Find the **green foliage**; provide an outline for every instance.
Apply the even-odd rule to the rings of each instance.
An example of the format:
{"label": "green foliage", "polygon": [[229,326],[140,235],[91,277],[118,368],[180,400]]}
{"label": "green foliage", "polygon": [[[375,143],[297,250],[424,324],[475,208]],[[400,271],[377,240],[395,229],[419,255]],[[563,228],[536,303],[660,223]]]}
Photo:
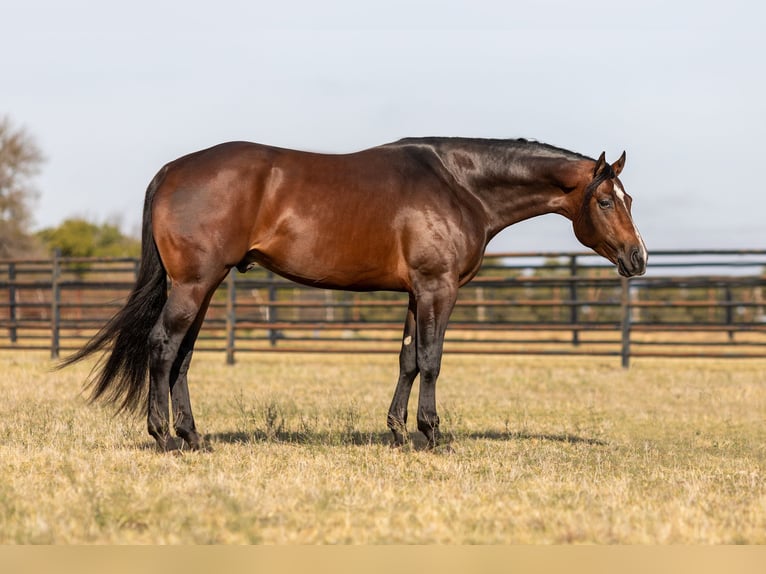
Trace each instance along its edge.
{"label": "green foliage", "polygon": [[75,218],[66,220],[56,228],[47,228],[37,233],[38,237],[50,252],[58,248],[64,257],[137,257],[140,253],[140,240],[125,236],[116,225],[108,223],[96,224],[83,219]]}

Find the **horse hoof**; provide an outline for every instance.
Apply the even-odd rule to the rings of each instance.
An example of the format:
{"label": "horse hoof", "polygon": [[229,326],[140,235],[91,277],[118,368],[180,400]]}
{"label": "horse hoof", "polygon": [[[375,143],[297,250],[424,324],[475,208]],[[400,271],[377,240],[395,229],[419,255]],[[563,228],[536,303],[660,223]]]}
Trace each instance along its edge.
{"label": "horse hoof", "polygon": [[187,442],[188,450],[199,452],[213,452],[214,448],[206,441],[202,441],[200,440],[193,444]]}
{"label": "horse hoof", "polygon": [[181,448],[184,450],[194,451],[207,450],[205,445],[196,432],[195,433],[179,434],[179,437],[183,439]]}
{"label": "horse hoof", "polygon": [[407,441],[407,436],[406,432],[400,432],[392,429],[393,437],[390,447],[393,449],[402,448]]}
{"label": "horse hoof", "polygon": [[158,452],[167,453],[172,453],[170,452],[178,453],[182,451],[185,442],[181,439],[176,437],[167,437],[162,440],[158,440],[156,446]]}

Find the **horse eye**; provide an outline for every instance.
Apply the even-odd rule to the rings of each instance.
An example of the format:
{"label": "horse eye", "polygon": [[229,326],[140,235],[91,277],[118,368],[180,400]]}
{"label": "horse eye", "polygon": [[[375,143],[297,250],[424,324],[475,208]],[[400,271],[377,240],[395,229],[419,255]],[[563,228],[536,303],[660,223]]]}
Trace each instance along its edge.
{"label": "horse eye", "polygon": [[599,201],[598,199],[598,204],[602,209],[606,209],[611,207],[612,206],[612,202],[608,199],[600,199]]}

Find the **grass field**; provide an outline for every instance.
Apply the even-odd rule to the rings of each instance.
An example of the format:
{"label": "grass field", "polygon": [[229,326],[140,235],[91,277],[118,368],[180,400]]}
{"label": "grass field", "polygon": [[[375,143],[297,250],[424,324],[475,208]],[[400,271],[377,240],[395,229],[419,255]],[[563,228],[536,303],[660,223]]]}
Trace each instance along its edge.
{"label": "grass field", "polygon": [[[197,424],[212,449],[206,452],[169,455],[156,453],[142,417],[114,416],[108,408],[87,405],[79,393],[90,364],[52,373],[46,354],[0,352],[0,543],[406,543],[597,543],[766,543],[766,360],[635,360],[630,371],[621,370],[617,359],[445,356],[437,399],[448,445],[429,452],[416,432],[405,449],[391,450],[385,420],[396,377],[397,356],[241,355],[236,367],[226,367],[221,354],[198,354],[191,369],[191,389]],[[415,412],[416,385],[409,410]]]}

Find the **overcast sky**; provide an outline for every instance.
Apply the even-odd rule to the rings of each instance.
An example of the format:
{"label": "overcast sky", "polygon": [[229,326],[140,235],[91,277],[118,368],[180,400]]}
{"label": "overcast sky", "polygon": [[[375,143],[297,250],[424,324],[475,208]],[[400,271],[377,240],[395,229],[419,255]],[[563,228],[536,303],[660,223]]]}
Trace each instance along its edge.
{"label": "overcast sky", "polygon": [[[209,0],[104,2],[23,0],[4,4],[0,34],[0,112],[34,136],[48,159],[36,183],[41,193],[35,213],[35,228],[54,226],[67,217],[85,217],[99,222],[119,220],[125,231],[137,232],[146,185],[162,164],[183,154],[224,141],[241,139],[322,152],[348,152],[411,136],[529,137],[595,157],[604,149],[612,162],[626,149],[628,160],[621,179],[634,200],[634,215],[649,248],[766,248],[766,186],[762,180],[766,134],[766,4],[754,1],[532,1],[284,0],[277,2]],[[553,214],[515,225],[493,241],[491,251],[580,249],[567,220]]]}

